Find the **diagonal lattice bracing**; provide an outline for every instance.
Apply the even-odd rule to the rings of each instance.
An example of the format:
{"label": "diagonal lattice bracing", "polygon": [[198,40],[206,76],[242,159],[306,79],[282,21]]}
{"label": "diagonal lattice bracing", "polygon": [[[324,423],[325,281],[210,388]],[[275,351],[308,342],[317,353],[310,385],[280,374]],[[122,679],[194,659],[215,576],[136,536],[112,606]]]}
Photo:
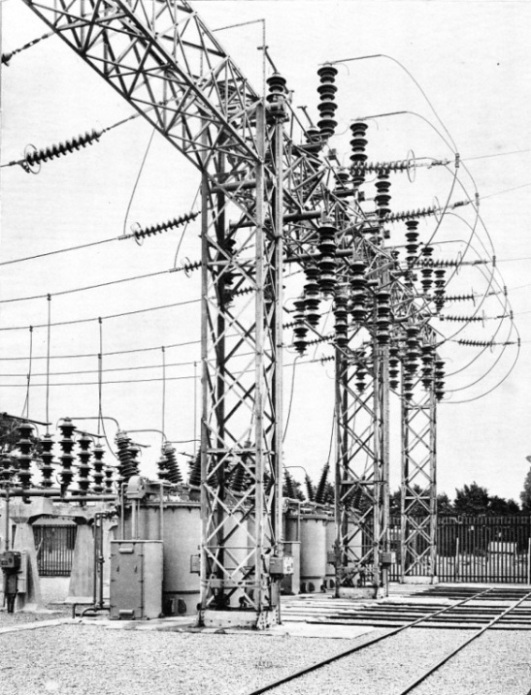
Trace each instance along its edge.
{"label": "diagonal lattice bracing", "polygon": [[434,577],[436,573],[436,543],[437,503],[436,480],[436,402],[432,380],[427,390],[419,380],[415,385],[411,396],[402,400],[402,471],[401,494],[401,571],[402,581],[412,576]]}
{"label": "diagonal lattice bracing", "polygon": [[336,414],[337,436],[336,485],[336,519],[337,523],[336,562],[337,594],[342,595],[352,588],[370,586],[377,591],[382,582],[381,553],[387,546],[388,522],[388,509],[387,406],[387,392],[385,382],[386,364],[385,349],[374,347],[371,367],[367,371],[368,379],[361,390],[357,385],[356,373],[351,360],[339,351],[336,357]]}

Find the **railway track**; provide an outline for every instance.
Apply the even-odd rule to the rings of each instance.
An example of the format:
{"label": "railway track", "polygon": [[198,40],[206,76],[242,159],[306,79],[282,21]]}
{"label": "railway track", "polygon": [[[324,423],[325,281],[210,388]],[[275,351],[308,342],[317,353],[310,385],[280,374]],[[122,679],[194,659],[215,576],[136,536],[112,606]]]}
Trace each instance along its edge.
{"label": "railway track", "polygon": [[[433,604],[424,604],[421,608],[421,614],[415,616],[414,605],[405,604],[405,608],[399,615],[400,624],[396,626],[386,617],[380,620],[377,604],[374,609],[362,609],[355,614],[369,612],[374,613],[365,623],[359,615],[349,620],[349,615],[342,612],[340,621],[334,621],[333,616],[321,621],[314,621],[328,624],[357,625],[369,624],[379,627],[393,627],[389,632],[375,637],[333,656],[301,669],[247,693],[247,695],[258,695],[273,691],[282,685],[302,678],[340,660],[345,659],[376,644],[390,639],[410,629],[424,627],[448,628],[453,627],[466,627],[474,631],[470,635],[428,668],[395,695],[406,695],[414,691],[441,667],[449,662],[459,653],[489,630],[498,629],[502,626],[506,629],[521,625],[526,617],[530,624],[525,629],[531,629],[531,591],[518,589],[506,591],[493,588],[486,588],[473,594],[471,590],[457,590],[453,595],[457,600],[448,605],[433,611]],[[443,591],[432,590],[417,595],[422,596],[442,595]],[[516,615],[516,622],[510,619]],[[531,695],[531,689],[524,694]],[[482,620],[478,628],[477,620]],[[509,598],[511,605],[506,605]]]}

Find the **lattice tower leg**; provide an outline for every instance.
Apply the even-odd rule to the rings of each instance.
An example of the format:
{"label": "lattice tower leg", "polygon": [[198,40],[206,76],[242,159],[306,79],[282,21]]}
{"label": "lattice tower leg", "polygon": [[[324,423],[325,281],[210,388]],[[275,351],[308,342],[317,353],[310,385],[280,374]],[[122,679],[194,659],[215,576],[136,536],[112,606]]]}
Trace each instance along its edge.
{"label": "lattice tower leg", "polygon": [[[282,274],[282,238],[274,232],[282,213],[281,165],[277,166],[276,176],[265,181],[262,157],[250,175],[256,180],[254,213],[257,227],[228,225],[225,219],[228,204],[212,183],[213,175],[203,177],[202,192],[202,341],[201,506],[202,524],[200,625],[247,625],[265,627],[279,620],[279,576],[269,574],[270,558],[281,555],[281,440],[281,359],[282,327],[280,321]],[[257,108],[257,127],[263,153],[267,142],[276,165],[282,160],[282,138],[275,137],[276,125],[266,129],[263,106]],[[209,159],[216,163],[218,177],[225,177],[223,147]],[[243,469],[244,484],[235,489],[231,484]],[[263,227],[266,216],[273,222],[269,228]],[[246,290],[251,283],[252,292],[239,292],[239,286]]]}
{"label": "lattice tower leg", "polygon": [[369,379],[362,391],[358,391],[355,384],[355,369],[340,350],[336,358],[336,397],[337,451],[335,485],[336,489],[336,516],[337,532],[335,553],[336,571],[336,596],[368,595],[373,596],[386,592],[386,577],[382,571],[382,553],[389,548],[389,498],[388,475],[389,468],[387,348],[374,348],[372,370],[368,373]]}
{"label": "lattice tower leg", "polygon": [[422,578],[433,583],[436,579],[437,490],[436,483],[436,402],[433,386],[426,390],[419,381],[415,386],[411,399],[402,398],[402,464],[401,499],[401,582],[415,581],[414,577]]}

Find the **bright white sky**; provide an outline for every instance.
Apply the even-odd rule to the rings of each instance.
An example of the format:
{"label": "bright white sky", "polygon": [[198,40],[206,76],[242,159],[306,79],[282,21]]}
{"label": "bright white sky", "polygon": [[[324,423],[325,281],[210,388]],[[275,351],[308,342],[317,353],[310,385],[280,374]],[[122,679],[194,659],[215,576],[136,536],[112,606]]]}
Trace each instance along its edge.
{"label": "bright white sky", "polygon": [[[478,397],[504,377],[517,351],[509,346],[490,376],[476,386],[451,393],[439,409],[438,488],[453,497],[455,488],[475,480],[496,495],[518,498],[528,466],[528,387],[531,382],[530,219],[530,152],[504,154],[531,148],[531,46],[531,5],[527,2],[449,2],[400,0],[363,2],[213,1],[192,3],[210,28],[266,18],[269,52],[294,93],[294,103],[307,106],[314,120],[317,113],[317,67],[325,61],[383,53],[403,63],[421,84],[456,143],[462,159],[495,154],[505,155],[466,161],[482,198],[480,213],[494,245],[522,341],[519,361],[506,382],[484,398],[460,405],[454,402]],[[99,144],[44,165],[36,177],[18,167],[2,168],[2,261],[121,235],[131,195],[151,133],[148,125],[139,118],[103,136]],[[8,67],[2,66],[2,164],[21,157],[28,142],[42,148],[98,127],[106,127],[131,114],[131,109],[56,36],[14,57]],[[174,232],[147,240],[141,248],[132,241],[118,241],[89,249],[1,267],[0,300],[39,295],[172,268],[180,232]],[[338,137],[332,142],[341,160],[348,161],[347,127],[354,118],[385,112],[413,110],[439,127],[423,97],[405,72],[389,59],[379,58],[341,66],[338,78]],[[302,465],[315,477],[328,456],[333,407],[333,368],[316,364],[297,367],[285,451],[287,465]],[[52,322],[94,317],[199,298],[199,276],[181,273],[53,298]],[[161,137],[155,136],[127,218],[126,232],[135,221],[147,226],[190,211],[199,177]],[[199,340],[199,303],[103,322],[104,353]],[[450,150],[433,130],[415,115],[370,121],[369,152],[371,159],[402,159],[411,148],[417,156],[452,157]],[[194,426],[194,366],[200,355],[198,342],[165,351],[168,377],[182,377],[167,382],[165,430],[170,440],[192,440],[199,428]],[[123,430],[162,427],[162,382],[151,382],[107,384],[103,392],[103,413],[118,419]],[[26,383],[30,334],[28,330],[0,331],[1,411],[21,414],[26,390],[7,386]],[[52,372],[97,370],[97,358],[62,359],[56,356],[99,352],[98,321],[56,328],[52,332]],[[50,419],[96,415],[98,398],[95,373],[57,376],[55,382],[91,382],[84,386],[60,386],[50,392]],[[421,171],[414,185],[397,181],[392,204],[395,210],[429,206],[435,196],[445,202],[452,178],[442,170]],[[260,90],[261,24],[222,31],[217,37]],[[3,1],[3,52],[11,51],[48,30],[19,0]],[[105,373],[106,380],[161,378],[161,349],[104,358],[104,368],[154,367]],[[0,304],[0,328],[46,324],[47,301],[43,299]],[[497,347],[478,358],[472,367],[448,380],[449,389],[465,388],[494,363],[502,349]],[[450,293],[484,291],[486,284],[479,270],[461,274]],[[188,227],[177,261],[200,258],[198,225]],[[451,370],[457,371],[478,351],[454,345],[445,352]],[[393,404],[392,489],[399,482],[398,408]],[[143,433],[137,440],[153,446],[143,453],[143,472],[153,474],[159,438]],[[439,239],[465,239],[469,229],[460,219],[448,217]],[[467,329],[460,337],[488,341],[497,323],[488,320]],[[36,386],[30,391],[30,417],[45,418],[44,387]],[[33,329],[33,356],[46,355],[46,329]],[[447,315],[470,315],[471,303],[454,303],[446,308]],[[33,360],[34,383],[44,384],[45,360]],[[502,313],[496,297],[483,307],[487,317]],[[455,259],[459,244],[442,246],[438,256]],[[290,398],[292,369],[286,371],[286,410]],[[496,339],[507,340],[510,324],[506,321]],[[193,443],[182,443],[177,450],[191,452]],[[463,173],[463,182],[473,194],[471,180]],[[314,355],[329,354],[329,349],[319,347]],[[453,201],[465,197],[457,186]],[[481,230],[480,238],[488,249],[487,235]],[[478,255],[487,256],[477,241]],[[25,362],[4,359],[24,356]]]}

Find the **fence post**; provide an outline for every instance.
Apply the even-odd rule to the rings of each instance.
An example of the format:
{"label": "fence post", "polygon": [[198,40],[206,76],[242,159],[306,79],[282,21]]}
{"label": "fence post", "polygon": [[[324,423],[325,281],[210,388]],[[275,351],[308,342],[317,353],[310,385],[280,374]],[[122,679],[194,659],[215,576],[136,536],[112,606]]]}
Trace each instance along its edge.
{"label": "fence post", "polygon": [[530,585],[531,583],[531,535],[529,535],[528,538],[528,542],[527,563],[527,584]]}
{"label": "fence post", "polygon": [[454,580],[457,580],[458,576],[459,564],[459,535],[457,535],[456,538],[456,548],[454,566]]}

